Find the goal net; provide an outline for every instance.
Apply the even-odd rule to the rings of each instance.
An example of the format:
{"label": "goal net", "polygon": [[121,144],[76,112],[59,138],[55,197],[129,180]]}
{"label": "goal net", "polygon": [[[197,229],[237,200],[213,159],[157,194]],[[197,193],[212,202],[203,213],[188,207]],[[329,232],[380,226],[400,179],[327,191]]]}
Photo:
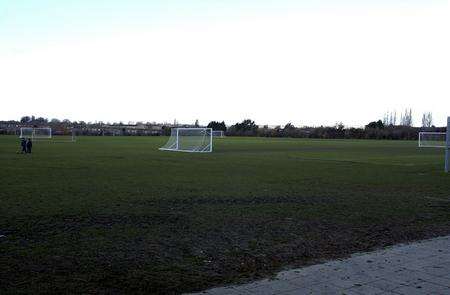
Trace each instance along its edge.
{"label": "goal net", "polygon": [[444,148],[445,150],[445,172],[450,172],[450,117],[447,118],[447,128],[446,132],[419,132],[419,147],[423,147]]}
{"label": "goal net", "polygon": [[441,148],[445,148],[446,146],[446,133],[444,132],[420,132],[419,135],[419,147],[428,147]]}
{"label": "goal net", "polygon": [[52,137],[52,132],[51,128],[47,127],[41,128],[37,128],[23,127],[21,128],[20,129],[20,138],[30,138],[34,140],[45,139],[51,139]]}
{"label": "goal net", "polygon": [[212,128],[171,128],[171,135],[167,143],[162,147],[158,149],[162,150],[170,151],[193,152],[212,152]]}
{"label": "goal net", "polygon": [[76,142],[77,138],[77,133],[76,129],[57,129],[53,131],[52,138],[52,142]]}
{"label": "goal net", "polygon": [[212,136],[217,138],[221,138],[225,137],[224,132],[225,131],[212,131]]}
{"label": "goal net", "polygon": [[59,129],[53,130],[49,127],[38,128],[26,127],[22,127],[20,130],[20,138],[29,138],[35,141],[40,141],[63,142],[75,142],[77,133],[75,129]]}

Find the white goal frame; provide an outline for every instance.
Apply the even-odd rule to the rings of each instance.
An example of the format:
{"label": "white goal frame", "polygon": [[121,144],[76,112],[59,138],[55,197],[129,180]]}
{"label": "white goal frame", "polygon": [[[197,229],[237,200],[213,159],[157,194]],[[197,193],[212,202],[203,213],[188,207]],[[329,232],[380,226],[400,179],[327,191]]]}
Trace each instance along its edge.
{"label": "white goal frame", "polygon": [[77,141],[76,138],[77,129],[73,129],[73,128],[69,130],[70,134],[58,134],[58,131],[54,132],[52,136],[52,142],[61,143],[73,143]]}
{"label": "white goal frame", "polygon": [[[68,142],[76,142],[76,129],[69,129],[70,134],[60,134],[53,132],[52,128],[48,127],[20,127],[20,133],[19,138],[29,138],[35,141],[49,141],[57,143],[59,142],[63,143]],[[38,134],[40,130],[46,130],[46,135]]]}
{"label": "white goal frame", "polygon": [[[421,148],[425,147],[430,148],[444,148],[445,150],[445,171],[446,173],[450,172],[450,117],[448,117],[447,120],[447,129],[445,133],[443,132],[420,132],[419,135],[419,147]],[[444,140],[442,144],[432,145],[427,145],[422,143],[422,137],[426,135],[431,135],[444,136],[445,138],[445,142]]]}
{"label": "white goal frame", "polygon": [[[52,137],[52,129],[49,127],[21,127],[20,129],[20,133],[19,138],[31,138],[32,140],[45,139],[51,139]],[[46,130],[48,135],[41,135],[37,134],[39,130]],[[26,129],[27,131],[31,131],[31,134],[29,135],[25,134],[26,132],[25,133]]]}
{"label": "white goal frame", "polygon": [[[446,136],[446,132],[419,132],[418,145],[421,148],[445,148],[446,146],[446,142],[444,139],[441,144],[440,142],[438,145],[434,144],[427,144],[423,142],[425,142],[424,137],[429,136],[437,136],[435,137],[442,136],[445,140]],[[438,142],[438,140],[433,140],[436,142]]]}
{"label": "white goal frame", "polygon": [[218,138],[224,138],[225,136],[225,132],[221,130],[213,130],[212,132],[212,136]]}
{"label": "white goal frame", "polygon": [[447,128],[446,133],[447,131],[446,138],[446,143],[445,160],[445,172],[447,172],[447,174],[450,170],[450,117],[448,117],[447,120]]}
{"label": "white goal frame", "polygon": [[[159,150],[166,151],[188,152],[193,153],[208,153],[212,152],[213,147],[213,143],[212,128],[172,128],[171,133],[169,140],[164,147],[159,148]],[[206,145],[202,147],[199,147],[195,149],[185,149],[180,142],[180,137],[184,131],[188,131],[193,130],[203,132],[203,136],[209,136],[209,138]]]}

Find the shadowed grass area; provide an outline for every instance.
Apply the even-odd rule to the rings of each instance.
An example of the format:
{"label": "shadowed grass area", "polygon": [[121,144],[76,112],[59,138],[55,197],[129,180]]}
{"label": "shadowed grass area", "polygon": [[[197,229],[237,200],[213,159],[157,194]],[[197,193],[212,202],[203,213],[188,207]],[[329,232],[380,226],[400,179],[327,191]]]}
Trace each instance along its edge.
{"label": "shadowed grass area", "polygon": [[395,243],[450,233],[450,176],[443,173],[443,151],[432,149],[418,150],[415,142],[393,141],[272,139],[260,138],[228,138],[215,140],[214,152],[210,154],[177,153],[157,151],[168,139],[163,137],[80,137],[77,143],[36,142],[32,155],[15,154],[19,144],[16,137],[0,136],[0,256],[0,285],[3,293],[123,293],[127,292],[171,294],[197,290],[215,285],[246,280],[267,275],[283,267],[307,264]]}

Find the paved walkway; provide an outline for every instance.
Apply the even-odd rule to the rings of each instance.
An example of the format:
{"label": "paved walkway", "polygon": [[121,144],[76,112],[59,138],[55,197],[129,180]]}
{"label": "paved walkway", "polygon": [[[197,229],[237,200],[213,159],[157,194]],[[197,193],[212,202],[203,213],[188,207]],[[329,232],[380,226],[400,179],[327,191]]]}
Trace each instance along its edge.
{"label": "paved walkway", "polygon": [[278,273],[274,279],[265,279],[247,284],[210,289],[196,294],[221,295],[280,294],[284,295],[311,294],[347,294],[351,295],[358,294],[405,294],[409,295],[420,294],[450,294],[450,236],[447,236],[406,245],[400,245],[369,253],[356,254],[349,258],[344,260],[331,261],[326,263],[282,272]]}

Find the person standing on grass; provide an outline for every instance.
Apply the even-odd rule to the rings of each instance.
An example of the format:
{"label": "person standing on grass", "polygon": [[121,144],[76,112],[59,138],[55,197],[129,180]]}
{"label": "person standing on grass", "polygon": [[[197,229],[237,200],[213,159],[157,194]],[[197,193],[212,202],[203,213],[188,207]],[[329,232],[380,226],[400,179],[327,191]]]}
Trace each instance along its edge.
{"label": "person standing on grass", "polygon": [[22,154],[27,152],[26,147],[27,143],[25,139],[26,138],[21,138],[21,143],[20,141],[21,148],[21,152]]}
{"label": "person standing on grass", "polygon": [[32,150],[32,143],[31,138],[28,138],[27,142],[26,143],[26,152],[31,154]]}

